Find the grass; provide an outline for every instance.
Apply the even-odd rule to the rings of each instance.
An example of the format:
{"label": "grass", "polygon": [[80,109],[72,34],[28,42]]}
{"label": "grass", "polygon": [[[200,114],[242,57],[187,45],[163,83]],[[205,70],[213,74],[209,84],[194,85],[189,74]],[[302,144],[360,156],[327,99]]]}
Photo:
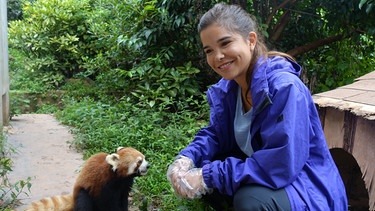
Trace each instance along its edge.
{"label": "grass", "polygon": [[194,111],[187,109],[180,109],[179,112],[169,112],[163,105],[151,107],[136,106],[128,99],[113,101],[106,99],[106,101],[96,100],[87,96],[78,101],[70,98],[68,102],[63,102],[66,106],[64,109],[56,113],[57,118],[64,124],[71,126],[76,136],[73,145],[84,152],[84,157],[87,158],[93,154],[101,151],[108,152],[112,152],[119,146],[131,146],[143,152],[151,165],[148,175],[145,177],[137,178],[133,190],[133,200],[141,210],[210,210],[210,208],[199,200],[187,200],[176,196],[170,184],[166,178],[166,174],[168,166],[174,159],[178,152],[186,146],[191,141],[198,130],[206,124],[208,111],[203,99],[200,110]]}

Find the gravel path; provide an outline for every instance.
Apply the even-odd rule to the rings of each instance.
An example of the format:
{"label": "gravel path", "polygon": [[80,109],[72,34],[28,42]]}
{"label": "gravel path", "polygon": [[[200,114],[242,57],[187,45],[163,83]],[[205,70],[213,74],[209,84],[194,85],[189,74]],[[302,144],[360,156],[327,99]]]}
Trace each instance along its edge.
{"label": "gravel path", "polygon": [[13,166],[13,171],[9,176],[10,180],[13,182],[31,177],[31,192],[28,196],[23,194],[20,198],[23,205],[17,208],[17,210],[22,210],[33,201],[50,196],[71,193],[72,191],[75,179],[83,163],[82,155],[70,147],[68,142],[73,140],[73,136],[67,127],[60,125],[53,115],[45,114],[24,114],[12,118],[8,132],[7,142],[16,149],[16,153],[12,156]]}

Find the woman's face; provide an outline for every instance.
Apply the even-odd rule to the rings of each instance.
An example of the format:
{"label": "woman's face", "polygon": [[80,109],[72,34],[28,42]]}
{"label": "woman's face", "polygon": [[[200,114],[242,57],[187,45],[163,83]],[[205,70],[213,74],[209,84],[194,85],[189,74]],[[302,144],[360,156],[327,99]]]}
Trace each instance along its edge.
{"label": "woman's face", "polygon": [[238,83],[246,81],[246,73],[249,67],[253,52],[256,41],[256,35],[254,32],[250,32],[248,37],[245,39],[240,34],[229,31],[217,24],[213,24],[201,31],[200,36],[203,45],[203,49],[206,55],[207,61],[211,68],[225,79],[230,80],[234,79]]}

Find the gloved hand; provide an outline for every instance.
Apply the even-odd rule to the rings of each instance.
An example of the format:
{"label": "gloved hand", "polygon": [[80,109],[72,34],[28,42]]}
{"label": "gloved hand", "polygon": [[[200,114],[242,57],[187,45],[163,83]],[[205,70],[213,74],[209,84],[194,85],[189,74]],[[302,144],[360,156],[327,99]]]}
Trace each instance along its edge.
{"label": "gloved hand", "polygon": [[193,163],[192,159],[189,158],[185,156],[181,156],[181,157],[175,160],[169,167],[167,171],[167,177],[168,181],[170,181],[175,190],[179,185],[181,181],[182,175],[186,174],[186,172],[194,167],[194,163]]}
{"label": "gloved hand", "polygon": [[202,168],[193,168],[188,171],[181,179],[181,184],[179,184],[179,188],[176,190],[181,196],[189,198],[199,198],[203,195],[212,192],[212,189],[207,187],[203,179],[202,170]]}

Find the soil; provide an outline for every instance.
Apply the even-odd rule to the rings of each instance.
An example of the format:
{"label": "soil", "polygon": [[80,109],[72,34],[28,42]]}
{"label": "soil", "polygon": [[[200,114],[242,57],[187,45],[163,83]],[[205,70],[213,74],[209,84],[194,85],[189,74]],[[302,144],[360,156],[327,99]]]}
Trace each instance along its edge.
{"label": "soil", "polygon": [[[13,166],[13,170],[9,175],[9,181],[14,182],[21,180],[25,180],[30,176],[32,186],[28,195],[23,194],[19,198],[23,204],[15,209],[19,210],[24,210],[31,202],[39,200],[45,197],[72,193],[74,182],[84,162],[82,154],[78,153],[70,144],[74,137],[70,132],[68,127],[61,125],[52,114],[23,114],[18,116],[13,117],[8,128],[8,136],[7,141],[16,151],[12,156]],[[133,211],[138,210],[130,206],[129,210]]]}

